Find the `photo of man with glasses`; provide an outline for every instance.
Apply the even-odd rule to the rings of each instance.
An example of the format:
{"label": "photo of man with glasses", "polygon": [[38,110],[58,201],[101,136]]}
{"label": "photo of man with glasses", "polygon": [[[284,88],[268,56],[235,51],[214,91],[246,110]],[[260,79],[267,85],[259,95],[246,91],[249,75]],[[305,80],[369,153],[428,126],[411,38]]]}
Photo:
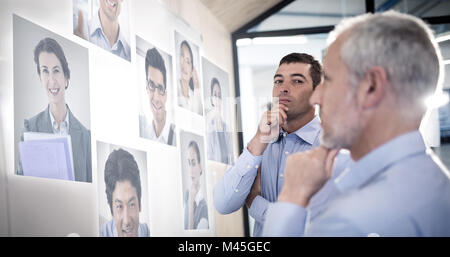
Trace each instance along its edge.
{"label": "photo of man with glasses", "polygon": [[163,58],[156,48],[153,47],[147,51],[145,59],[146,83],[146,92],[148,96],[148,102],[151,112],[153,115],[153,120],[149,122],[145,116],[140,115],[139,119],[140,137],[149,139],[166,144],[176,146],[175,124],[168,124],[167,119],[166,103],[168,94],[167,89],[167,80],[171,78],[166,75],[166,66]]}

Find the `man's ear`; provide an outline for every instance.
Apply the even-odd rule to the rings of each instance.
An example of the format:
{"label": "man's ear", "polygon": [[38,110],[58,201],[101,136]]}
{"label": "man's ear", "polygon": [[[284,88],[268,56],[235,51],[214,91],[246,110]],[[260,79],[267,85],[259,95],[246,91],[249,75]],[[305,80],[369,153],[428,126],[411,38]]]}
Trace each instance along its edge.
{"label": "man's ear", "polygon": [[366,109],[376,107],[382,100],[386,92],[388,83],[387,78],[387,74],[384,68],[379,66],[376,66],[369,69],[366,73],[366,75],[363,81],[358,88],[358,102],[363,109]]}

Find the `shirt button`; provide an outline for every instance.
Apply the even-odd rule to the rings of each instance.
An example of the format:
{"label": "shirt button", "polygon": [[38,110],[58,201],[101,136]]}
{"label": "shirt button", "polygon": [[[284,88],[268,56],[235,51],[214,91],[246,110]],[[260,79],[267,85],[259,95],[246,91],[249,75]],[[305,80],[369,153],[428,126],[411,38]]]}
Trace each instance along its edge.
{"label": "shirt button", "polygon": [[285,154],[288,155],[290,153],[287,151],[285,151]]}
{"label": "shirt button", "polygon": [[248,164],[247,169],[251,169],[251,165],[249,165]]}
{"label": "shirt button", "polygon": [[280,174],[280,178],[283,178],[284,176],[284,174]]}
{"label": "shirt button", "polygon": [[286,131],[284,134],[283,132],[283,136],[286,137],[287,135]]}
{"label": "shirt button", "polygon": [[237,189],[235,189],[234,192],[236,192],[236,193],[240,191]]}

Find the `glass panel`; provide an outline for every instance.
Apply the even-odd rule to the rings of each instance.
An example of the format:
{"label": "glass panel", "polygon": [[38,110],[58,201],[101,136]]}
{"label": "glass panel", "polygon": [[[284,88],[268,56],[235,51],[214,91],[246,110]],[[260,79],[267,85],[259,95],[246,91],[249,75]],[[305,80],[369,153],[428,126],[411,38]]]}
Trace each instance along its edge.
{"label": "glass panel", "polygon": [[[450,30],[448,26],[434,25],[432,27],[436,32],[437,28],[443,32],[436,33],[436,37],[442,54],[445,67],[445,75],[443,83],[443,95],[442,106],[438,109],[439,117],[440,129],[441,145],[442,151],[438,153],[443,161],[447,164],[448,168],[450,165],[450,123],[450,105],[448,101],[448,97],[450,93]],[[448,25],[447,23],[442,25]]]}
{"label": "glass panel", "polygon": [[434,17],[450,15],[450,0],[432,0],[428,1],[418,0],[375,0],[375,8],[376,12],[380,12],[388,10],[395,10],[400,12],[405,13],[411,14],[420,17]]}
{"label": "glass panel", "polygon": [[321,62],[326,46],[327,32],[322,34],[304,35],[289,37],[278,37],[264,38],[246,39],[238,40],[237,45],[238,50],[240,91],[241,117],[246,117],[242,121],[243,142],[245,146],[255,134],[262,113],[267,110],[268,105],[271,101],[273,82],[273,77],[278,67],[279,61],[286,55],[293,52],[307,53],[313,56]]}
{"label": "glass panel", "polygon": [[255,32],[290,29],[315,27],[322,26],[330,26],[335,25],[343,18],[357,15],[365,13],[365,0],[324,0],[306,1],[298,0],[293,2],[257,25],[248,30],[248,32]]}

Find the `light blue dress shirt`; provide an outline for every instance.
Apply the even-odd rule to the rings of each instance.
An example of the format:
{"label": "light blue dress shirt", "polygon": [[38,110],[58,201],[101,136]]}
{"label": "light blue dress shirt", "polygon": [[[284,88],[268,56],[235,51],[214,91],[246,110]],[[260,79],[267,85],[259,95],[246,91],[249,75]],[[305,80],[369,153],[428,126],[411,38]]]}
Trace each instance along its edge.
{"label": "light blue dress shirt", "polygon": [[111,47],[109,42],[104,33],[101,25],[98,12],[94,16],[88,25],[88,32],[87,39],[91,42],[104,49],[116,55],[129,61],[131,60],[131,50],[127,40],[119,26],[119,34],[117,40],[112,47]]}
{"label": "light blue dress shirt", "polygon": [[[223,176],[214,187],[214,204],[216,208],[220,213],[225,214],[231,213],[238,210],[243,206],[250,191],[257,173],[259,166],[261,166],[261,195],[255,197],[249,210],[250,215],[255,219],[254,236],[261,236],[267,208],[270,202],[275,202],[282,188],[284,181],[284,172],[286,159],[290,154],[310,150],[315,147],[319,146],[319,138],[321,130],[319,118],[315,117],[313,120],[295,132],[288,134],[282,131],[278,140],[273,143],[269,144],[264,152],[262,156],[253,156],[246,148],[235,163],[235,165],[226,170]],[[333,194],[334,190],[327,186],[322,190],[322,194],[317,194],[316,199],[311,201],[312,210],[309,216],[313,219],[323,208],[323,206]],[[337,159],[341,160],[337,166],[342,167],[350,160],[348,153]]]}
{"label": "light blue dress shirt", "polygon": [[273,204],[268,208],[266,221],[263,235],[268,236],[416,236],[450,236],[450,181],[448,171],[430,149],[426,148],[421,134],[417,130],[402,135],[382,145],[351,165],[338,177],[333,182],[340,195],[330,202],[328,207],[306,230],[302,225],[306,210],[300,206],[285,202],[280,202]]}
{"label": "light blue dress shirt", "polygon": [[[114,219],[111,220],[107,222],[108,223],[103,224],[99,232],[99,237],[118,237],[118,233],[116,228]],[[138,233],[138,237],[150,237],[150,231],[146,223],[139,223]]]}

